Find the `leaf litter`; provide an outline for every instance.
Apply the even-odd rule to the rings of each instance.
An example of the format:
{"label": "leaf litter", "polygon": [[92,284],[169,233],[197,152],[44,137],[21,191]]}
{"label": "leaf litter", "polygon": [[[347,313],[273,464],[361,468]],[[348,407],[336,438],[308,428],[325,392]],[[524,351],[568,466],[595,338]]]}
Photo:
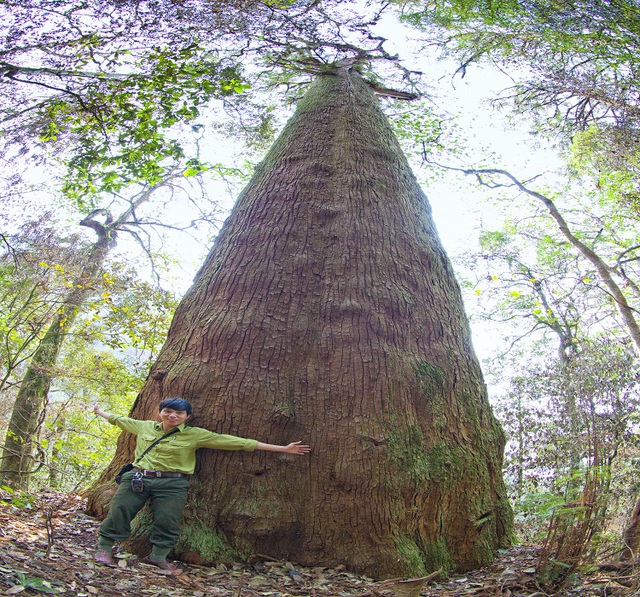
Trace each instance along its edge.
{"label": "leaf litter", "polygon": [[446,575],[439,571],[421,579],[393,579],[380,581],[350,573],[343,568],[306,567],[256,554],[243,564],[209,567],[183,565],[184,571],[180,576],[163,576],[156,568],[139,563],[135,555],[124,553],[116,554],[118,566],[111,568],[94,565],[93,558],[99,521],[85,514],[86,500],[80,495],[46,491],[28,503],[12,503],[10,494],[0,491],[0,595],[63,595],[71,597],[119,597],[124,594],[145,597],[506,597],[603,597],[630,597],[640,594],[640,570],[605,566],[581,572],[562,588],[552,592],[543,590],[535,579],[539,548],[532,546],[517,546],[500,552],[493,565],[463,574]]}

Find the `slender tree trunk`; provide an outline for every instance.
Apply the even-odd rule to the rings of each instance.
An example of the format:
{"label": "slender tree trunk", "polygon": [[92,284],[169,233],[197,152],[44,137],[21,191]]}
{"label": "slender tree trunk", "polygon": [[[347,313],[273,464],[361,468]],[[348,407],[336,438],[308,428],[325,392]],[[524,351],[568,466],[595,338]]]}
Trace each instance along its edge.
{"label": "slender tree trunk", "polygon": [[[48,484],[51,489],[59,489],[60,483],[60,478],[58,461],[61,451],[59,443],[55,441],[51,441],[52,445],[50,453],[50,458],[49,477]],[[56,419],[53,432],[55,437],[59,437],[63,434],[65,426],[65,416],[61,413]]]}
{"label": "slender tree trunk", "polygon": [[101,271],[105,256],[114,242],[106,230],[94,245],[80,274],[76,280],[73,289],[65,298],[41,341],[32,358],[20,386],[5,437],[0,466],[0,483],[15,489],[27,490],[35,463],[34,456],[34,444],[40,426],[44,420],[46,401],[60,350],[83,302],[94,292],[93,284],[97,273]]}
{"label": "slender tree trunk", "polygon": [[[502,478],[503,434],[491,412],[456,281],[433,224],[427,202],[373,94],[359,76],[344,69],[317,79],[239,199],[214,247],[176,313],[165,345],[132,411],[136,418],[155,418],[159,399],[181,395],[195,404],[195,425],[275,443],[303,440],[313,446],[309,459],[269,453],[243,454],[203,450],[176,552],[185,561],[205,563],[257,552],[310,565],[339,565],[378,577],[421,574],[439,567],[470,569],[490,562],[511,533],[512,517]],[[91,493],[89,508],[93,513],[103,513],[111,496],[113,471],[131,456],[132,438],[123,435],[115,459]],[[147,520],[142,518],[138,531],[144,536]]]}

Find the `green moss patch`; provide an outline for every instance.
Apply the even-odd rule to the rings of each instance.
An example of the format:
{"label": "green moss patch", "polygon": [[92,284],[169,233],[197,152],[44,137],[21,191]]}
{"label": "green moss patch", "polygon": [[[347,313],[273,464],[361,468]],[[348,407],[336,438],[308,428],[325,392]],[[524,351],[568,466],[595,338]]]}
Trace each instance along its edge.
{"label": "green moss patch", "polygon": [[183,526],[180,538],[176,546],[176,551],[180,553],[185,552],[194,552],[198,554],[199,558],[202,562],[215,563],[236,561],[240,558],[240,554],[229,546],[225,540],[217,533],[215,529],[209,528],[202,524],[185,524]]}
{"label": "green moss patch", "polygon": [[442,568],[446,571],[453,570],[456,566],[452,555],[446,543],[445,539],[442,538],[432,543],[424,543],[422,551],[426,568],[430,571],[434,571]]}
{"label": "green moss patch", "polygon": [[398,558],[405,569],[405,573],[407,577],[419,577],[424,576],[427,572],[425,565],[423,553],[414,540],[406,536],[393,537],[394,544],[397,551]]}
{"label": "green moss patch", "polygon": [[414,369],[414,373],[421,387],[429,397],[444,392],[445,382],[444,371],[440,367],[435,366],[424,360],[419,360]]}
{"label": "green moss patch", "polygon": [[407,423],[400,425],[393,422],[396,417],[392,417],[386,430],[387,446],[387,454],[397,471],[407,476],[417,484],[427,482],[430,475],[429,463],[425,456],[425,436],[418,425]]}

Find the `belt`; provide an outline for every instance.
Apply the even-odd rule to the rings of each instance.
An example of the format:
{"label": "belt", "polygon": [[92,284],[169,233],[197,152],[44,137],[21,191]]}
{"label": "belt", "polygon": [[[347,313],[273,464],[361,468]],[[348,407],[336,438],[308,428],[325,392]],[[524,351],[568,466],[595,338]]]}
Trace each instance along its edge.
{"label": "belt", "polygon": [[136,472],[141,472],[144,476],[149,477],[153,477],[174,478],[186,476],[185,474],[177,472],[154,471],[150,470],[140,469],[135,466],[132,470]]}

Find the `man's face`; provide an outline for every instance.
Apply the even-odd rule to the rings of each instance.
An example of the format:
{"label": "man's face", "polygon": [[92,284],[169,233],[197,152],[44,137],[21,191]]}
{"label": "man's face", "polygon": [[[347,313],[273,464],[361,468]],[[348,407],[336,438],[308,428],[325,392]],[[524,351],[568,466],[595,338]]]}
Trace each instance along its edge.
{"label": "man's face", "polygon": [[164,408],[159,411],[159,418],[165,431],[170,430],[186,422],[189,418],[189,416],[185,410],[177,410],[170,408]]}

